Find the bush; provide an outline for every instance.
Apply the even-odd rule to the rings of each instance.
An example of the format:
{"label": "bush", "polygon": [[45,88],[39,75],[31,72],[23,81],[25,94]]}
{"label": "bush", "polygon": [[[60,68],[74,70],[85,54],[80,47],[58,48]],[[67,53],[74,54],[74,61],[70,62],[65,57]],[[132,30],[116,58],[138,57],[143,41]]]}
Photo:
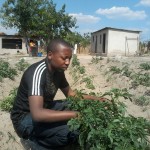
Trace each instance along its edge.
{"label": "bush", "polygon": [[67,98],[68,99],[70,103],[69,108],[70,108],[79,112],[79,116],[77,118],[71,119],[68,123],[70,129],[74,131],[75,130],[79,131],[79,143],[81,147],[82,150],[86,149],[91,150],[148,150],[149,148],[148,135],[150,135],[150,122],[143,118],[136,118],[130,115],[128,116],[125,115],[125,105],[121,102],[119,101],[119,97],[123,97],[126,99],[130,99],[131,95],[128,93],[126,89],[121,90],[117,89],[112,89],[112,90],[103,94],[102,96],[109,96],[112,103],[108,102],[100,102],[96,100],[81,100],[82,98],[82,94],[79,90],[78,95],[79,96]]}
{"label": "bush", "polygon": [[25,59],[21,58],[23,59],[19,59],[21,60],[16,64],[16,68],[20,71],[24,71],[29,65],[29,63],[25,62]]}
{"label": "bush", "polygon": [[150,70],[150,64],[146,63],[142,63],[141,65],[140,63],[140,68],[146,70]]}
{"label": "bush", "polygon": [[4,98],[0,104],[0,106],[3,111],[7,111],[10,112],[13,106],[13,104],[17,94],[17,88],[13,88],[15,89],[11,90],[8,96]]}
{"label": "bush", "polygon": [[78,57],[77,59],[77,55],[74,54],[72,58],[72,62],[71,65],[72,67],[79,66],[80,66],[80,63]]}
{"label": "bush", "polygon": [[9,63],[1,59],[0,60],[0,82],[2,82],[3,78],[9,78],[13,80],[14,80],[14,78],[17,74],[17,73],[16,69],[12,68]]}

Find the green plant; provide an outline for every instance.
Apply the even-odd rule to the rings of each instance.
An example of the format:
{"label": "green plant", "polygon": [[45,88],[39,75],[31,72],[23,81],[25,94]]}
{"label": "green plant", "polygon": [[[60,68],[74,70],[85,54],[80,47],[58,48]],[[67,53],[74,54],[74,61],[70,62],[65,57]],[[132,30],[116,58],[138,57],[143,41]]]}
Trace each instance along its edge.
{"label": "green plant", "polygon": [[141,63],[140,66],[140,68],[146,70],[150,70],[150,64],[146,63]]}
{"label": "green plant", "polygon": [[138,85],[142,85],[148,87],[150,87],[150,74],[148,73],[143,73],[145,74],[139,73],[135,73],[135,74],[131,76],[132,81],[133,80],[131,84],[132,84],[132,87],[137,87]]}
{"label": "green plant", "polygon": [[96,64],[100,62],[100,60],[103,60],[103,57],[101,57],[95,56],[97,57],[92,57],[91,63],[94,64]]}
{"label": "green plant", "polygon": [[84,74],[85,72],[85,67],[83,66],[79,66],[78,69],[80,74]]}
{"label": "green plant", "polygon": [[12,108],[13,104],[17,94],[17,88],[14,88],[14,89],[10,91],[9,95],[6,97],[1,101],[0,106],[3,111],[7,111],[10,112]]}
{"label": "green plant", "polygon": [[132,95],[128,93],[127,89],[123,89],[121,90],[117,89],[113,89],[107,92],[100,96],[107,96],[111,102],[100,102],[96,100],[82,100],[82,95],[81,91],[77,91],[77,96],[68,98],[69,104],[70,102],[69,108],[78,111],[79,113],[78,117],[70,120],[68,123],[70,130],[74,131],[75,130],[79,131],[79,143],[82,150],[148,150],[150,147],[148,140],[148,136],[150,135],[150,122],[143,118],[136,118],[130,115],[128,116],[125,115],[126,109],[124,103],[119,101],[120,97],[124,97],[126,99],[131,99]]}
{"label": "green plant", "polygon": [[89,89],[90,89],[94,90],[95,88],[94,84],[93,86],[93,82],[91,78],[92,77],[85,77],[83,78],[82,78],[81,82],[85,82],[86,83],[86,87]]}
{"label": "green plant", "polygon": [[71,66],[73,67],[78,66],[80,65],[79,58],[78,60],[77,55],[74,54],[72,58]]}
{"label": "green plant", "polygon": [[150,99],[144,96],[140,96],[140,97],[134,99],[136,100],[134,100],[137,105],[142,106],[146,106],[150,104]]}
{"label": "green plant", "polygon": [[75,84],[80,78],[81,76],[82,73],[82,75],[85,74],[85,67],[84,66],[80,66],[80,63],[78,57],[77,59],[77,55],[73,55],[73,57],[71,65],[71,72],[70,72],[74,81]]}
{"label": "green plant", "polygon": [[9,78],[13,80],[14,80],[14,78],[17,74],[17,73],[16,69],[12,68],[9,63],[1,59],[0,60],[0,82],[2,82],[3,78]]}
{"label": "green plant", "polygon": [[121,73],[121,69],[115,66],[111,66],[109,71],[112,72],[114,73],[112,74],[117,74]]}
{"label": "green plant", "polygon": [[26,59],[23,58],[21,59],[20,59],[18,63],[15,64],[17,69],[20,71],[24,71],[29,65],[29,63],[24,60]]}
{"label": "green plant", "polygon": [[127,77],[130,77],[132,73],[132,70],[131,72],[126,64],[121,70],[122,74],[123,75]]}

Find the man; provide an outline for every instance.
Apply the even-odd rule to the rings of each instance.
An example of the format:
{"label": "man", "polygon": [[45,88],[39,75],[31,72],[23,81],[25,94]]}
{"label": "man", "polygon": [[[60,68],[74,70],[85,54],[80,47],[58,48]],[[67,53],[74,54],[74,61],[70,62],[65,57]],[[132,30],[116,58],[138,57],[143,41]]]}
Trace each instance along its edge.
{"label": "man", "polygon": [[[61,39],[55,39],[50,42],[47,48],[47,57],[43,60],[31,65],[24,73],[19,86],[17,95],[11,114],[11,118],[15,129],[19,137],[32,140],[40,146],[44,148],[50,149],[54,149],[58,150],[61,147],[65,146],[69,144],[77,141],[77,133],[70,132],[66,122],[70,119],[77,117],[78,112],[69,110],[67,110],[67,101],[52,101],[59,87],[66,97],[75,95],[75,92],[71,88],[68,83],[65,77],[64,71],[68,69],[72,55],[72,47],[68,43]],[[99,99],[85,94],[84,98],[93,99]]]}

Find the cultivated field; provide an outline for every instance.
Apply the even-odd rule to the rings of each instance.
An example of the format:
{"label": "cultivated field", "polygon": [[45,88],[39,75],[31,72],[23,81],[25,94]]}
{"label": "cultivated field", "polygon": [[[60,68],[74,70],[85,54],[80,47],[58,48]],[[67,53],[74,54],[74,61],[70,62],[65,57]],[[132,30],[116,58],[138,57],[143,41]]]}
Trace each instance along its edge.
{"label": "cultivated field", "polygon": [[[132,103],[130,100],[126,100],[122,99],[122,100],[127,106],[127,114],[130,114],[136,117],[143,117],[150,120],[150,61],[150,57],[120,57],[122,56],[112,57],[108,58],[108,57],[103,58],[99,57],[94,57],[89,55],[83,56],[85,55],[78,55],[77,57],[80,63],[80,66],[84,66],[81,69],[85,68],[85,73],[77,74],[77,70],[75,73],[71,65],[66,72],[66,76],[70,84],[73,89],[79,89],[77,90],[83,89],[87,93],[92,92],[99,93],[103,93],[115,88],[121,89],[126,88],[128,92],[132,94]],[[24,149],[18,137],[14,131],[10,118],[9,113],[4,111],[0,110],[0,150],[22,150]],[[14,81],[8,78],[4,78],[0,84],[0,100],[2,101],[6,97],[7,97],[12,89],[18,87],[23,71],[18,71],[18,75],[15,76]],[[43,57],[30,57],[26,55],[12,55],[9,54],[5,55],[0,55],[0,59],[4,60],[9,62],[12,67],[15,67],[15,64],[19,62],[23,57],[26,62],[31,64],[45,58]],[[59,90],[55,98],[56,99],[61,99],[65,97]]]}

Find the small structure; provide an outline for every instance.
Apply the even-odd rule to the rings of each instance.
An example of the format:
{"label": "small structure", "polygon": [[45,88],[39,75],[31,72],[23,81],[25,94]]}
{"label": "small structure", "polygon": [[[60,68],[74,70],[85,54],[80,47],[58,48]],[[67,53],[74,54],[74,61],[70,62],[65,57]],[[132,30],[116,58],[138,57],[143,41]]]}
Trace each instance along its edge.
{"label": "small structure", "polygon": [[26,39],[25,37],[18,35],[12,35],[0,34],[0,54],[10,53],[11,54],[22,53],[27,54],[28,52],[30,56],[37,56],[38,54],[38,44],[37,39],[36,41],[34,37],[34,41],[31,37],[31,39]]}
{"label": "small structure", "polygon": [[9,53],[14,54],[18,52],[25,53],[27,53],[26,46],[25,38],[21,37],[23,36],[15,35],[9,35],[1,34],[0,37],[0,53]]}
{"label": "small structure", "polygon": [[96,31],[91,34],[91,53],[93,54],[97,54],[101,56],[114,56],[118,55],[127,56],[135,55],[135,54],[139,53],[139,35],[141,31],[137,31],[121,29],[114,28],[108,27],[107,27],[100,30]]}

